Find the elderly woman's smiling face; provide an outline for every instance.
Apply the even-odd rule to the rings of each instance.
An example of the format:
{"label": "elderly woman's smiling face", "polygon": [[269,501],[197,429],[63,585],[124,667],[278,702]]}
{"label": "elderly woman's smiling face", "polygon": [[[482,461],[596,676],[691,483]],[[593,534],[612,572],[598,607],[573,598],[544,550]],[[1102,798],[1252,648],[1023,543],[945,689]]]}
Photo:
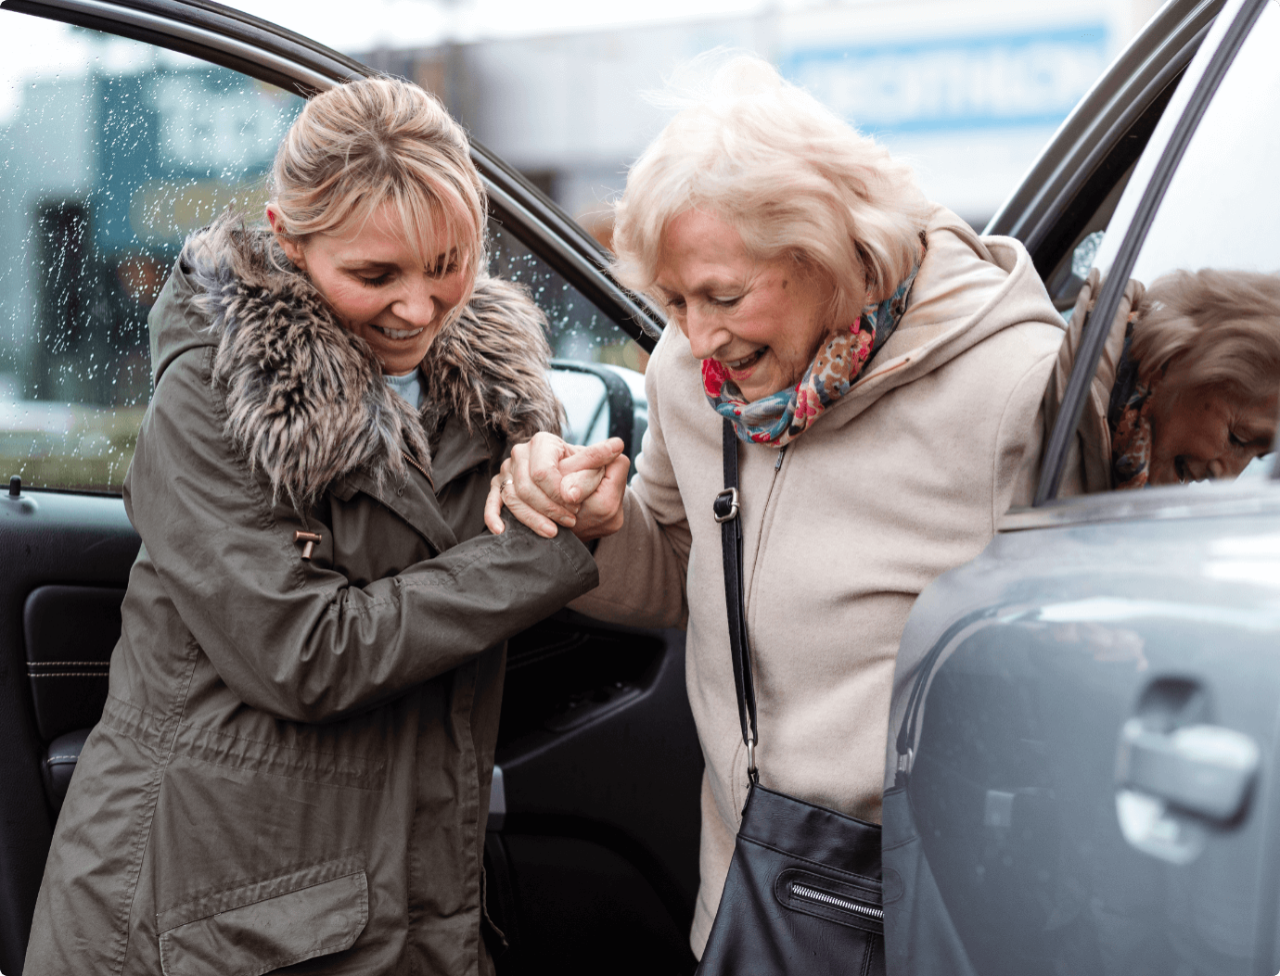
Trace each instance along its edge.
{"label": "elderly woman's smiling face", "polygon": [[[455,244],[445,235],[423,244],[422,250],[429,263],[425,268],[408,241],[402,222],[390,205],[383,205],[359,226],[314,235],[300,243],[278,236],[288,259],[305,272],[345,327],[365,340],[388,375],[404,375],[417,368],[450,313],[463,298],[467,285]],[[274,227],[276,215],[268,213]]]}
{"label": "elderly woman's smiling face", "polygon": [[1209,386],[1192,384],[1184,361],[1174,360],[1152,395],[1151,412],[1151,457],[1148,484],[1155,485],[1237,477],[1252,460],[1270,451],[1276,428],[1277,413],[1280,408],[1280,394],[1245,396],[1223,385]]}
{"label": "elderly woman's smiling face", "polygon": [[765,261],[750,256],[737,230],[711,213],[691,209],[674,218],[665,229],[655,283],[672,320],[689,340],[694,357],[722,363],[746,400],[753,401],[797,384],[830,332],[829,310],[834,293],[833,283],[787,256]]}

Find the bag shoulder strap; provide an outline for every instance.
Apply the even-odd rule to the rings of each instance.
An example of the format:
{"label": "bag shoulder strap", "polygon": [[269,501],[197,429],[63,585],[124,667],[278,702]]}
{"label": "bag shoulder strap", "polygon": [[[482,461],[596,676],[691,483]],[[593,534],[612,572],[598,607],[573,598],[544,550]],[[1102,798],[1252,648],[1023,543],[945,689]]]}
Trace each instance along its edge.
{"label": "bag shoulder strap", "polygon": [[758,740],[756,703],[745,618],[743,567],[743,543],[738,490],[738,439],[732,422],[726,418],[723,422],[723,454],[724,490],[717,495],[713,504],[714,518],[721,524],[725,591],[731,654],[742,735],[747,748],[749,775],[754,783],[758,778],[754,750]]}

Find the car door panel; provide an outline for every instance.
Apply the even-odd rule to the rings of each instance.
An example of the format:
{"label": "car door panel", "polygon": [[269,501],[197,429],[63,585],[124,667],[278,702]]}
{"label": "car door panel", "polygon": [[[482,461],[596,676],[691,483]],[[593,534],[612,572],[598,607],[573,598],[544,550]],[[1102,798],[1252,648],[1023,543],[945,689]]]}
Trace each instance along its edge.
{"label": "car door panel", "polygon": [[[519,929],[507,972],[533,971],[549,958],[566,972],[591,972],[608,956],[610,969],[628,973],[677,972],[692,968],[686,935],[697,889],[698,801],[702,764],[685,689],[683,631],[650,632],[595,624],[567,611],[512,641],[497,762],[503,771],[506,811],[501,838],[515,896]],[[548,658],[544,640],[574,645]]]}
{"label": "car door panel", "polygon": [[[981,608],[989,618],[934,662],[908,790],[923,846],[948,908],[978,973],[1164,973],[1173,972],[1253,973],[1258,940],[1271,940],[1275,921],[1262,911],[1269,838],[1275,827],[1273,776],[1280,683],[1280,605],[1275,602],[1280,569],[1280,518],[1227,518],[1094,525],[1001,536],[976,563],[937,581],[923,615],[938,619]],[[1225,727],[1247,736],[1261,748],[1262,761],[1242,809],[1228,817],[1202,815],[1147,792],[1127,808],[1117,760],[1126,723],[1136,719],[1165,734],[1193,724]],[[1165,689],[1191,689],[1200,704],[1186,711],[1157,707]],[[1045,563],[1045,546],[1062,558]]]}

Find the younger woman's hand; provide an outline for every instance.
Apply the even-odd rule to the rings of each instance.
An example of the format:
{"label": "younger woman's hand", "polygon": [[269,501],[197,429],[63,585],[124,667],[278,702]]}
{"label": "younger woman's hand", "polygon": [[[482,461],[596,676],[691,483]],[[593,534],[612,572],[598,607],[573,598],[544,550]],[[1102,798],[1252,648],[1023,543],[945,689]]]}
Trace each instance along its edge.
{"label": "younger woman's hand", "polygon": [[568,444],[554,434],[538,433],[528,444],[517,445],[492,482],[485,509],[485,525],[497,535],[504,530],[500,509],[505,505],[513,516],[544,537],[554,537],[560,524],[572,529],[583,540],[609,534],[621,526],[621,505],[629,463],[622,453],[622,441],[615,438],[585,447]]}

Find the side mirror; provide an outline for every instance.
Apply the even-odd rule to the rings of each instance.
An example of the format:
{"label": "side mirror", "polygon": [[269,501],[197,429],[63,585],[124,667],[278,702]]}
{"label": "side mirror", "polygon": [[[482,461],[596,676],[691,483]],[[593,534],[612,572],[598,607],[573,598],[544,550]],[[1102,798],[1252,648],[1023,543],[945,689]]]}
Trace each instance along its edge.
{"label": "side mirror", "polygon": [[563,438],[573,444],[589,444],[614,436],[622,439],[626,455],[634,461],[635,452],[647,426],[647,405],[642,374],[624,367],[571,360],[554,359],[551,364],[550,380],[554,391],[564,406],[567,418]]}

